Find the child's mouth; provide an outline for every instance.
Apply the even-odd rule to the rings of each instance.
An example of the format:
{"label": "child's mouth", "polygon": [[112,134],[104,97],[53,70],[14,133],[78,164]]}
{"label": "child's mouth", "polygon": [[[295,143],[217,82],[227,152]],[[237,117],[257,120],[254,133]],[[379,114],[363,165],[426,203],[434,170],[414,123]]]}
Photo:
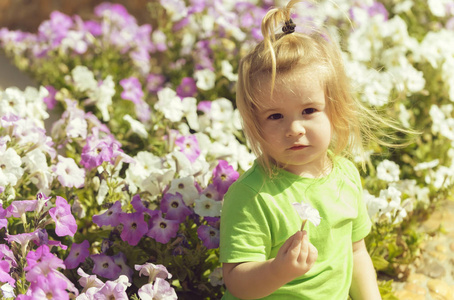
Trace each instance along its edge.
{"label": "child's mouth", "polygon": [[289,149],[292,150],[300,150],[305,148],[308,146],[302,145],[297,145],[293,146]]}

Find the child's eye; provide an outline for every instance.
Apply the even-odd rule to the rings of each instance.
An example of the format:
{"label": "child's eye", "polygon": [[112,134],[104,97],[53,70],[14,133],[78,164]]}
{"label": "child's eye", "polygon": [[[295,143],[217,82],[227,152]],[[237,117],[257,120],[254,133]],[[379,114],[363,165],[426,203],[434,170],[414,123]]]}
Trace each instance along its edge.
{"label": "child's eye", "polygon": [[271,115],[267,118],[271,120],[276,120],[281,118],[283,117],[282,114],[276,113]]}
{"label": "child's eye", "polygon": [[305,114],[312,114],[316,112],[318,110],[314,108],[306,108],[308,109],[304,109],[302,113]]}

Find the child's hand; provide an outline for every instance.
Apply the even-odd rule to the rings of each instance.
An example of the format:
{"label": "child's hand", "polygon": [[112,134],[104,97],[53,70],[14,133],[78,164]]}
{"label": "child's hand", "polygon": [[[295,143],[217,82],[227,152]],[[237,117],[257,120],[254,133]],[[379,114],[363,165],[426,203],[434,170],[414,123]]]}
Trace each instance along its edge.
{"label": "child's hand", "polygon": [[299,231],[287,239],[287,240],[278,251],[277,255],[272,263],[272,271],[280,278],[286,278],[290,281],[304,274],[309,271],[315,262],[318,256],[318,250],[309,242],[307,232],[305,231]]}

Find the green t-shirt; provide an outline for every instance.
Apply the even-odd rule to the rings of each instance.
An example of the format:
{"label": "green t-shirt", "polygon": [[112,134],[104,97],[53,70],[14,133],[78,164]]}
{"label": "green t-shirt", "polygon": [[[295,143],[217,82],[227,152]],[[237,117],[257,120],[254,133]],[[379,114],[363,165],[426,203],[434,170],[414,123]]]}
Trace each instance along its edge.
{"label": "green t-shirt", "polygon": [[[291,204],[297,202],[309,203],[318,210],[322,219],[318,228],[309,222],[305,226],[310,242],[318,249],[318,257],[313,267],[304,275],[286,284],[269,296],[261,299],[309,299],[313,300],[326,299],[347,300],[351,283],[353,263],[352,243],[363,239],[370,231],[371,223],[362,196],[362,188],[359,173],[353,163],[343,158],[334,158],[334,167],[330,174],[324,178],[319,179],[305,178],[283,170],[270,179],[263,169],[257,162],[232,185],[225,196],[221,215],[220,236],[220,261],[224,263],[255,262],[267,260],[276,256],[279,249],[288,238],[300,229],[302,221]],[[238,299],[226,291],[223,300]]]}

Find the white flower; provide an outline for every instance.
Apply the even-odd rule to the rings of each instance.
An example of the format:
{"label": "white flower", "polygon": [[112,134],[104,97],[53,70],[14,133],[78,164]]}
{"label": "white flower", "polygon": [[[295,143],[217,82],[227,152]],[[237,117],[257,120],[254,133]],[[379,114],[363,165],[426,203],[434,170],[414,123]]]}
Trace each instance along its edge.
{"label": "white flower", "polygon": [[204,195],[201,195],[200,198],[195,200],[195,204],[194,211],[197,214],[202,217],[216,217],[220,216],[222,206],[222,202],[209,198]]}
{"label": "white flower", "polygon": [[432,169],[439,165],[439,159],[436,159],[428,162],[424,162],[417,164],[414,168],[415,171],[425,170],[428,169]]}
{"label": "white flower", "polygon": [[96,200],[98,204],[99,205],[103,204],[106,196],[109,190],[109,188],[107,184],[106,180],[102,180],[102,181],[99,186],[97,195],[96,196]]}
{"label": "white flower", "polygon": [[392,187],[388,187],[388,189],[380,191],[379,197],[386,201],[388,203],[387,207],[383,210],[384,213],[393,211],[394,210],[400,207],[401,201],[401,192],[394,187],[390,186]]}
{"label": "white flower", "polygon": [[6,298],[13,298],[15,297],[14,288],[8,283],[4,283],[0,288],[2,292],[3,297]]}
{"label": "white flower", "polygon": [[124,115],[123,119],[129,123],[133,132],[137,134],[141,137],[143,138],[147,138],[148,137],[148,133],[143,123],[133,118],[128,114]]}
{"label": "white flower", "polygon": [[191,129],[195,130],[199,130],[199,127],[197,111],[197,101],[195,98],[191,97],[187,97],[182,99],[182,103],[184,115]]}
{"label": "white flower", "polygon": [[93,73],[85,66],[77,66],[72,70],[71,74],[76,88],[77,89],[82,92],[91,91],[95,90],[97,87],[97,82],[94,77]]}
{"label": "white flower", "polygon": [[231,81],[236,82],[238,79],[238,74],[234,74],[233,71],[233,67],[228,60],[223,60],[221,63],[221,74],[225,77]]}
{"label": "white flower", "polygon": [[321,222],[321,218],[319,213],[317,209],[313,208],[310,204],[306,203],[300,203],[296,202],[292,204],[295,210],[300,217],[303,221],[303,225],[304,224],[305,220],[309,220],[314,226],[318,226]]}
{"label": "white flower", "polygon": [[388,182],[394,182],[399,180],[400,170],[399,165],[392,161],[387,160],[383,160],[377,167],[377,178]]}
{"label": "white flower", "polygon": [[177,192],[181,194],[186,205],[189,206],[193,204],[195,200],[199,197],[199,194],[197,188],[195,187],[194,178],[193,176],[189,176],[181,178],[173,179],[170,186],[170,187],[167,193],[171,193],[174,194]]}
{"label": "white flower", "polygon": [[166,118],[173,122],[177,122],[181,121],[181,120],[184,115],[184,108],[183,104],[181,100],[177,95],[175,91],[167,87],[158,92],[158,102],[154,106],[155,109],[162,112]]}
{"label": "white flower", "polygon": [[449,118],[440,124],[440,134],[444,136],[452,141],[454,141],[454,118]]}
{"label": "white flower", "polygon": [[128,182],[130,190],[134,194],[137,190],[137,188],[143,188],[143,181],[153,172],[162,168],[161,158],[155,155],[150,152],[144,151],[140,151],[134,158],[134,163],[130,164],[129,168],[126,171],[126,176],[125,180]]}
{"label": "white flower", "polygon": [[439,17],[441,18],[446,16],[446,5],[452,3],[452,1],[450,0],[428,0],[427,4],[428,4],[430,10],[434,16]]}
{"label": "white flower", "polygon": [[194,77],[196,80],[196,85],[199,89],[204,90],[209,90],[215,87],[216,74],[214,72],[208,69],[204,69],[202,70],[198,70],[194,72]]}
{"label": "white flower", "polygon": [[47,164],[47,160],[45,154],[39,149],[34,149],[26,154],[22,159],[25,164],[25,171],[32,176],[30,180],[34,183],[41,192],[48,194],[48,190],[52,181],[53,177],[50,169]]}
{"label": "white flower", "polygon": [[87,43],[84,39],[85,34],[81,31],[79,31],[69,30],[66,34],[66,35],[61,42],[61,46],[62,50],[66,51],[68,49],[73,49],[76,53],[81,54],[85,53],[88,47]]}
{"label": "white flower", "polygon": [[21,167],[22,163],[21,158],[13,148],[9,148],[4,152],[0,154],[0,186],[4,187],[9,184],[13,186],[16,185],[17,181],[21,178],[24,172],[23,168]]}
{"label": "white flower", "polygon": [[162,1],[161,5],[163,6],[166,11],[168,15],[166,16],[170,17],[170,21],[175,22],[180,20],[187,16],[188,13],[187,8],[184,1],[182,0],[165,0],[167,1]]}
{"label": "white flower", "polygon": [[90,97],[95,103],[96,107],[98,108],[102,115],[102,119],[106,122],[110,120],[110,117],[108,109],[112,104],[112,98],[115,94],[115,84],[111,75],[108,75],[102,83],[101,85],[91,92],[88,93]]}
{"label": "white flower", "polygon": [[212,100],[211,109],[211,118],[217,122],[222,123],[231,123],[233,118],[233,113],[234,111],[232,102],[225,98],[219,98],[213,101]]}
{"label": "white flower", "polygon": [[223,273],[222,268],[216,268],[210,273],[209,278],[210,282],[212,286],[217,286],[222,285],[224,284],[223,277]]}
{"label": "white flower", "polygon": [[58,155],[58,162],[56,166],[54,166],[53,170],[59,181],[63,186],[67,187],[71,187],[80,188],[84,186],[85,178],[85,169],[79,168],[73,158],[68,158]]}
{"label": "white flower", "polygon": [[369,215],[372,220],[376,217],[378,213],[383,212],[387,207],[388,205],[387,200],[381,197],[376,197],[373,195],[371,195],[368,191],[364,189],[363,192],[363,198],[367,208],[368,212]]}

